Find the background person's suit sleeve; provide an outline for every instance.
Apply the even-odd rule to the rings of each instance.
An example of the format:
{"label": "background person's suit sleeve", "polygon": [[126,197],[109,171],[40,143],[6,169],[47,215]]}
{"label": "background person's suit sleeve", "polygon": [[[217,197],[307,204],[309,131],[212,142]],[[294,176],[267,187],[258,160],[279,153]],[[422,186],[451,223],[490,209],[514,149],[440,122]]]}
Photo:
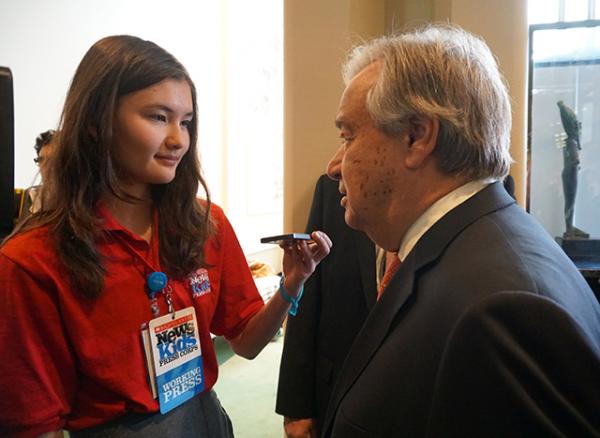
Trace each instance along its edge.
{"label": "background person's suit sleeve", "polygon": [[436,389],[429,421],[428,436],[466,437],[471,436],[515,436],[515,431],[521,436],[600,436],[600,350],[597,340],[590,339],[576,322],[556,303],[543,297],[528,292],[502,292],[481,301],[466,312],[453,330],[445,350],[436,381]]}
{"label": "background person's suit sleeve", "polygon": [[[321,297],[321,265],[319,265],[306,283],[303,297],[296,317],[288,317],[280,369],[276,405],[276,413],[292,418],[311,418],[316,415],[314,403],[317,330]],[[323,176],[317,183],[307,224],[306,232],[323,229]]]}

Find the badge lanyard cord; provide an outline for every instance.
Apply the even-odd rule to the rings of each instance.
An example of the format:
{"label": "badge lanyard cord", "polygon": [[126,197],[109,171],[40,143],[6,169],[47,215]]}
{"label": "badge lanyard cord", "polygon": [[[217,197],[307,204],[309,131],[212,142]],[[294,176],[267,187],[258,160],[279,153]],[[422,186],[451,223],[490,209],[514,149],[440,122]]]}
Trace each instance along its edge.
{"label": "badge lanyard cord", "polygon": [[125,238],[114,232],[110,234],[117,239],[122,244],[124,249],[132,255],[136,259],[144,264],[150,273],[146,275],[146,281],[147,295],[151,302],[150,308],[154,319],[160,315],[160,311],[157,300],[158,293],[162,293],[168,308],[168,312],[175,316],[174,308],[171,297],[172,289],[166,274],[160,271],[160,261],[158,255],[158,243],[155,238],[154,227],[153,223],[152,228],[153,232],[150,242],[151,258],[153,263],[158,265],[159,269],[157,271],[152,264],[127,242]]}

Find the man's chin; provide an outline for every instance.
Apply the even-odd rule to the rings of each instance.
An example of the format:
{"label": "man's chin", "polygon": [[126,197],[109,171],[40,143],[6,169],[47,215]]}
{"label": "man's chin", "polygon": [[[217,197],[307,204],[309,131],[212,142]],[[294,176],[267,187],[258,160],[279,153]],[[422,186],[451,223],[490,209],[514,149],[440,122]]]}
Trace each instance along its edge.
{"label": "man's chin", "polygon": [[349,227],[359,231],[365,231],[364,226],[364,221],[360,220],[360,219],[350,208],[346,208],[344,218],[346,223]]}

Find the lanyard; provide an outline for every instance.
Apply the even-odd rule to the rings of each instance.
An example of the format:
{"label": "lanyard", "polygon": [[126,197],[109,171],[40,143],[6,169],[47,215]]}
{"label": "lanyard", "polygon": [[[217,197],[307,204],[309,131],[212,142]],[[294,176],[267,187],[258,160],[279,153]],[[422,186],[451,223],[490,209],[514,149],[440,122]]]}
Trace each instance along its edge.
{"label": "lanyard", "polygon": [[[118,231],[109,233],[120,242],[125,250],[144,265],[149,273],[142,273],[146,278],[146,282],[145,286],[147,290],[147,294],[150,301],[150,308],[154,319],[160,315],[160,311],[157,300],[158,293],[162,293],[168,308],[169,313],[174,314],[174,308],[172,302],[171,295],[172,289],[167,276],[160,269],[160,261],[158,255],[158,239],[155,239],[154,224],[157,221],[153,221],[152,230],[152,235],[149,243],[151,256],[151,263],[134,248],[130,244]],[[155,269],[154,265],[158,266],[159,269]]]}

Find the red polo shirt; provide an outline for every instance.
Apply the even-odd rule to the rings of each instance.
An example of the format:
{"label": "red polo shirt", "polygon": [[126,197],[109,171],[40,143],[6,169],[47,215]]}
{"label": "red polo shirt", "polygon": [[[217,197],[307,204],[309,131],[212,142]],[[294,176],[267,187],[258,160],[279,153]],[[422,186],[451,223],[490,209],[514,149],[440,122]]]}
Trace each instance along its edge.
{"label": "red polo shirt", "polygon": [[[13,238],[0,251],[0,435],[35,436],[44,432],[63,428],[75,430],[97,425],[128,412],[150,413],[158,411],[158,403],[152,396],[148,381],[139,327],[153,317],[145,288],[145,279],[150,267],[159,271],[157,246],[153,249],[142,239],[119,225],[106,209],[99,207],[99,214],[104,220],[104,231],[96,244],[103,257],[106,272],[104,293],[98,298],[89,301],[71,288],[66,272],[59,262],[46,228],[35,229]],[[205,377],[205,390],[209,390],[217,380],[218,366],[210,332],[233,339],[241,332],[250,318],[262,308],[263,302],[256,288],[234,231],[221,209],[213,204],[211,214],[216,227],[214,234],[205,245],[206,270],[199,270],[179,282],[170,279],[173,303],[176,310],[194,305],[198,321]],[[164,300],[160,295],[158,300],[161,316],[168,311]]]}

